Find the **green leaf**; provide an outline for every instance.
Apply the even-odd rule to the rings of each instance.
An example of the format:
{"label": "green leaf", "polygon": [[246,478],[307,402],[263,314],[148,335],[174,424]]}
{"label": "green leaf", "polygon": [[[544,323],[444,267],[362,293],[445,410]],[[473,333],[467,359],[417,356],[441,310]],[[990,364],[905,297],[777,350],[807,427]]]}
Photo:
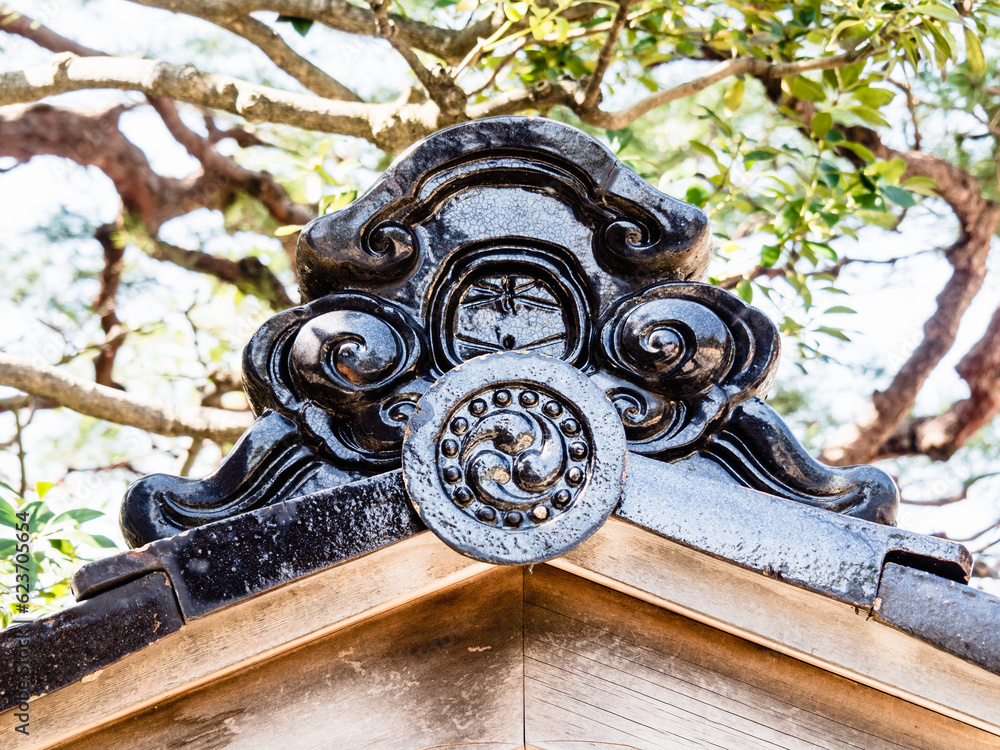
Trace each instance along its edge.
{"label": "green leaf", "polygon": [[779,212],[774,222],[775,230],[779,235],[783,235],[798,225],[801,215],[801,200],[785,204]]}
{"label": "green leaf", "polygon": [[48,539],[53,542],[64,541],[83,543],[96,547],[107,548],[112,548],[116,547],[115,543],[107,537],[100,535],[94,535],[78,530],[65,530],[55,534]]}
{"label": "green leaf", "polygon": [[744,81],[738,77],[724,94],[724,109],[727,114],[734,114],[740,107],[744,98]]}
{"label": "green leaf", "polygon": [[54,483],[50,482],[38,481],[35,486],[36,492],[40,500],[55,486]]}
{"label": "green leaf", "polygon": [[276,237],[288,236],[296,233],[302,230],[305,225],[286,225],[277,228],[274,233]]}
{"label": "green leaf", "polygon": [[331,213],[340,209],[354,201],[357,195],[357,190],[345,190],[340,192],[330,194],[322,197],[319,203],[319,214],[324,215]]}
{"label": "green leaf", "polygon": [[824,314],[856,314],[855,310],[849,307],[841,305],[831,307],[824,311]]}
{"label": "green leaf", "polygon": [[911,193],[902,188],[889,185],[881,187],[882,194],[891,201],[906,208],[911,207],[915,205],[915,201]]}
{"label": "green leaf", "polygon": [[290,23],[295,31],[304,37],[306,35],[313,25],[313,20],[287,15],[279,15],[276,21]]}
{"label": "green leaf", "polygon": [[713,149],[707,145],[696,140],[692,140],[688,143],[693,149],[712,159],[721,168],[721,163],[717,155]]}
{"label": "green leaf", "polygon": [[50,521],[49,525],[54,526],[63,520],[69,519],[75,521],[78,525],[106,515],[101,511],[85,508],[79,508],[66,511],[57,515]]}
{"label": "green leaf", "polygon": [[859,209],[854,212],[854,216],[867,224],[881,227],[887,229],[892,229],[896,227],[898,220],[895,216],[882,210],[877,210]]}
{"label": "green leaf", "polygon": [[765,267],[773,267],[780,257],[780,247],[777,245],[766,245],[762,247],[760,264]]}
{"label": "green leaf", "polygon": [[783,79],[783,86],[787,85],[788,93],[797,98],[807,101],[816,102],[826,100],[826,94],[822,85],[804,76],[800,75],[795,77],[787,84],[788,79]]}
{"label": "green leaf", "polygon": [[886,182],[893,184],[897,183],[906,170],[906,164],[901,158],[894,158],[887,161],[880,162],[872,168],[873,171],[884,178]]}
{"label": "green leaf", "polygon": [[28,512],[28,523],[33,529],[39,527],[52,518],[54,514],[45,504],[40,501],[33,501],[23,506],[22,512]]}
{"label": "green leaf", "polygon": [[866,147],[860,144],[846,141],[838,145],[841,147],[849,150],[867,163],[873,163],[876,159],[875,155]]}
{"label": "green leaf", "polygon": [[938,192],[938,185],[935,180],[922,176],[915,176],[907,179],[900,184],[910,191],[929,196],[936,196]]}
{"label": "green leaf", "polygon": [[14,507],[9,504],[6,500],[0,498],[0,525],[7,526],[13,528],[18,524],[18,521]]}
{"label": "green leaf", "polygon": [[986,73],[986,63],[984,54],[980,40],[976,32],[968,27],[963,27],[965,37],[966,53],[969,69],[973,76],[980,79]]}
{"label": "green leaf", "polygon": [[838,260],[838,256],[835,250],[826,243],[809,242],[805,242],[804,245],[806,247],[817,256],[825,258],[829,260],[836,261]]}
{"label": "green leaf", "polygon": [[824,326],[819,326],[816,330],[820,332],[843,341],[851,342],[851,340],[849,336],[840,329]]}
{"label": "green leaf", "polygon": [[929,3],[923,3],[910,8],[909,13],[931,17],[946,21],[960,23],[962,22],[962,18],[953,7]]}
{"label": "green leaf", "polygon": [[752,301],[753,297],[753,291],[751,282],[747,279],[743,279],[738,284],[736,290],[738,296],[749,305]]}
{"label": "green leaf", "polygon": [[710,196],[710,192],[703,185],[695,184],[688,188],[685,195],[685,201],[699,207],[703,207]]}
{"label": "green leaf", "polygon": [[829,228],[831,228],[837,224],[842,217],[838,214],[832,212],[822,211],[818,211],[819,215],[824,223]]}
{"label": "green leaf", "polygon": [[877,109],[888,104],[896,97],[893,91],[883,88],[877,88],[863,87],[857,89],[853,92],[853,96],[863,105]]}
{"label": "green leaf", "polygon": [[812,119],[812,136],[818,140],[824,139],[833,126],[833,119],[831,114],[827,112],[818,112]]}
{"label": "green leaf", "polygon": [[889,127],[890,123],[883,117],[879,111],[870,107],[862,105],[856,105],[845,108],[866,124],[878,127]]}
{"label": "green leaf", "polygon": [[758,161],[764,161],[774,159],[777,154],[771,150],[763,149],[754,149],[743,156],[744,162],[747,166]]}

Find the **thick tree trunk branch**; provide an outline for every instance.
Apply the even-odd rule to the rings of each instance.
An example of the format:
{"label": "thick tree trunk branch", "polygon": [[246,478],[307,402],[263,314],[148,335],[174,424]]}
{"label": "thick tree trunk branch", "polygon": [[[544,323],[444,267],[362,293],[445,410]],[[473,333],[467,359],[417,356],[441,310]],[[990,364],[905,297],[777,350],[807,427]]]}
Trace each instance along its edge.
{"label": "thick tree trunk branch", "polygon": [[22,358],[0,353],[0,384],[18,389],[35,396],[53,401],[78,413],[171,437],[188,436],[222,442],[234,442],[252,424],[253,418],[251,412],[241,412],[205,407],[180,407],[141,400],[121,391],[78,378],[48,365],[36,365]]}
{"label": "thick tree trunk branch", "polygon": [[[935,313],[925,322],[922,341],[896,374],[888,387],[873,394],[871,406],[852,424],[846,425],[836,432],[823,449],[822,456],[827,462],[840,465],[869,462],[886,455],[885,450],[898,454],[900,443],[895,448],[886,445],[898,431],[921,431],[925,445],[941,458],[951,449],[943,433],[944,423],[935,421],[930,426],[905,425],[923,384],[955,342],[960,322],[985,278],[987,258],[1000,216],[1000,206],[984,197],[974,177],[965,171],[936,156],[916,151],[902,152],[886,147],[873,129],[850,128],[847,136],[850,140],[864,144],[880,159],[900,158],[908,166],[904,177],[921,176],[934,180],[940,197],[948,204],[959,220],[960,237],[943,252],[954,271],[937,297]],[[797,102],[796,111],[808,122],[813,110],[809,103]],[[993,395],[982,393],[983,407],[989,409]],[[941,449],[930,446],[936,441],[942,441]],[[951,431],[957,438],[959,429],[956,425]]]}
{"label": "thick tree trunk branch", "polygon": [[880,449],[878,458],[915,454],[925,455],[937,460],[948,460],[977,432],[1000,414],[1000,307],[994,313],[984,335],[970,350],[957,365],[956,370],[969,386],[970,397],[956,402],[945,412],[938,416],[909,418],[902,421]]}
{"label": "thick tree trunk branch", "polygon": [[[97,88],[141,91],[151,97],[164,97],[238,114],[251,122],[266,121],[362,138],[395,153],[458,117],[454,111],[444,112],[434,101],[421,104],[369,104],[337,101],[287,92],[226,77],[203,73],[189,66],[179,66],[156,61],[106,57],[82,59],[69,55],[57,57],[50,65],[0,74],[0,105],[30,101],[69,91]],[[777,65],[748,55],[721,63],[701,77],[652,95],[622,111],[611,113],[583,105],[585,90],[579,81],[544,83],[530,89],[523,89],[468,109],[465,115],[473,119],[562,105],[571,108],[586,124],[609,129],[621,129],[655,108],[699,92],[727,78],[747,73],[774,79],[796,75],[806,71],[844,67],[872,52],[855,52]]]}
{"label": "thick tree trunk branch", "polygon": [[83,166],[95,166],[111,179],[127,211],[141,217],[148,228],[155,232],[162,223],[173,217],[201,207],[218,206],[218,186],[160,176],[153,171],[143,152],[119,131],[118,122],[124,108],[119,106],[95,115],[86,115],[43,104],[0,114],[0,155],[11,157],[22,163],[40,155],[60,156]]}
{"label": "thick tree trunk branch", "polygon": [[[61,156],[80,164],[97,166],[111,178],[127,212],[138,217],[152,236],[165,220],[201,207],[223,209],[240,189],[259,199],[278,221],[288,224],[305,223],[315,215],[309,210],[293,203],[269,174],[247,170],[217,153],[206,140],[181,124],[171,101],[156,101],[166,122],[178,127],[177,134],[203,161],[206,168],[204,174],[182,180],[161,177],[154,172],[142,152],[124,137],[117,128],[118,108],[102,114],[90,116],[42,105],[30,107],[11,119],[0,118],[0,155],[11,156],[23,162],[42,154]],[[236,261],[170,246],[155,241],[147,252],[156,259],[174,263],[189,270],[210,274],[266,301],[276,309],[283,309],[293,304],[280,281],[258,259],[248,258]],[[111,342],[119,340],[105,327]],[[104,314],[104,305],[95,301],[95,306]],[[98,232],[98,240],[111,240]]]}
{"label": "thick tree trunk branch", "polygon": [[[292,202],[283,189],[268,172],[254,172],[241,167],[232,159],[221,155],[213,148],[213,144],[229,134],[215,129],[210,117],[206,117],[206,124],[210,132],[210,137],[205,139],[185,126],[178,115],[175,103],[168,99],[151,98],[150,103],[158,113],[170,132],[189,153],[201,162],[206,171],[206,176],[217,175],[260,200],[276,220],[284,224],[303,224],[315,217],[311,211]],[[86,55],[106,57],[102,52],[81,46],[32,21],[30,27],[33,40],[54,51],[75,53],[76,48],[85,51]],[[231,134],[242,144],[257,145],[261,142],[243,131]],[[112,122],[103,119],[99,127],[104,130],[117,129],[117,115]],[[19,16],[12,22],[19,30],[26,17]],[[216,130],[217,138],[212,139],[212,129]],[[131,158],[131,163],[138,163],[138,158]],[[135,211],[135,206],[126,206],[130,210]],[[158,223],[150,227],[155,231]],[[0,15],[0,24],[5,20]]]}
{"label": "thick tree trunk branch", "polygon": [[237,114],[252,122],[270,122],[376,140],[372,120],[377,120],[380,113],[393,107],[337,101],[260,86],[224,76],[202,73],[190,66],[181,66],[158,61],[111,57],[94,57],[82,58],[67,54],[57,56],[51,63],[24,70],[0,74],[0,105],[30,102],[56,94],[85,89],[114,89],[139,91],[151,97],[165,97]]}

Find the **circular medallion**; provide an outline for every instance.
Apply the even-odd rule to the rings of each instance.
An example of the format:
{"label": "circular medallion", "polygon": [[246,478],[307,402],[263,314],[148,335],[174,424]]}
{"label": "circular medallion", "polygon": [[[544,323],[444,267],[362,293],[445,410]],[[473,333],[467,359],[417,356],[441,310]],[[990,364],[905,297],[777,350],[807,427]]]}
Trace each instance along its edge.
{"label": "circular medallion", "polygon": [[410,419],[403,443],[403,476],[407,491],[424,523],[447,544],[465,555],[491,563],[524,564],[544,561],[574,548],[603,524],[619,500],[624,480],[627,444],[620,416],[602,390],[571,365],[550,357],[520,352],[505,352],[475,358],[448,372],[423,395]]}

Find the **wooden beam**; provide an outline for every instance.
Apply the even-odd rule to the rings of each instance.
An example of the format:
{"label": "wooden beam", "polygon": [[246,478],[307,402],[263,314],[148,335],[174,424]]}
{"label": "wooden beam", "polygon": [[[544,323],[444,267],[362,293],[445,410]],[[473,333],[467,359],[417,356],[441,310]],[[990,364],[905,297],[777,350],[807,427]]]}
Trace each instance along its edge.
{"label": "wooden beam", "polygon": [[550,561],[551,565],[819,667],[993,733],[1000,735],[1000,677],[872,619],[869,612],[808,592],[663,539],[624,522],[612,518],[595,535],[566,556]]}
{"label": "wooden beam", "polygon": [[[88,733],[149,706],[190,691],[240,669],[291,650],[371,616],[399,606],[489,570],[492,566],[471,560],[451,550],[427,531],[401,542],[191,622],[181,630],[69,686],[30,701],[31,735],[22,742],[19,734],[17,750],[37,750]],[[12,711],[0,715],[0,737],[14,737],[13,728],[17,721]]]}

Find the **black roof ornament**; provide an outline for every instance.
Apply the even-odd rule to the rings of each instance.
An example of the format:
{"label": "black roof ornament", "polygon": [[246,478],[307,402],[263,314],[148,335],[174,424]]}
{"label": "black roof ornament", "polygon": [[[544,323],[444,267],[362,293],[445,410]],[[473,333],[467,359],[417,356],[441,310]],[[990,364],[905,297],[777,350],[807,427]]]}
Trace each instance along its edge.
{"label": "black roof ornament", "polygon": [[305,305],[278,314],[257,331],[244,352],[244,384],[258,419],[212,477],[196,481],[154,474],[131,486],[121,512],[126,539],[136,546],[220,519],[400,468],[419,518],[457,550],[490,562],[531,563],[562,554],[595,530],[619,503],[627,451],[806,504],[880,523],[893,524],[898,497],[890,477],[871,467],[830,468],[813,461],[763,398],[777,365],[779,338],[769,318],[727,292],[701,282],[711,253],[708,220],[701,210],[657,192],[592,138],[566,125],[538,118],[508,117],[459,124],[434,134],[403,155],[371,190],[351,206],[308,224],[299,237],[298,262]]}

